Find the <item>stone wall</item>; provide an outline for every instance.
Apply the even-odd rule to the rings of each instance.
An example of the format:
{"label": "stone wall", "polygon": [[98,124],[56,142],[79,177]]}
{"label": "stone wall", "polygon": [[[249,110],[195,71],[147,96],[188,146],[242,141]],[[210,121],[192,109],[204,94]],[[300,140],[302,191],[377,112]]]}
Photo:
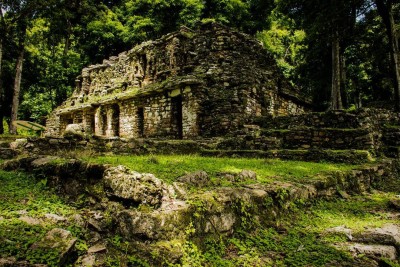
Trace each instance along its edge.
{"label": "stone wall", "polygon": [[126,137],[145,137],[186,138],[220,136],[238,129],[255,117],[266,115],[298,114],[306,111],[306,101],[300,97],[297,91],[285,80],[274,59],[262,47],[259,42],[246,35],[214,23],[206,23],[194,31],[184,27],[179,31],[165,36],[158,40],[143,43],[128,51],[106,60],[101,64],[91,66],[82,70],[82,74],[76,79],[76,88],[72,96],[51,115],[47,124],[48,129],[47,134],[51,136],[60,136],[69,123],[82,124],[86,133],[109,137],[117,136]]}

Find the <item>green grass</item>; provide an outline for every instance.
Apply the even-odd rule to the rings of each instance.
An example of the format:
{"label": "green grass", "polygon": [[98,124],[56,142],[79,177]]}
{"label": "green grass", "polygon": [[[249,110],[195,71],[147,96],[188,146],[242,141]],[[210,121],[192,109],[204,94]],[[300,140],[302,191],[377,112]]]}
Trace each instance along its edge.
{"label": "green grass", "polygon": [[53,192],[46,187],[46,179],[38,180],[32,176],[22,173],[0,171],[0,214],[3,218],[10,219],[19,217],[21,211],[23,211],[25,215],[30,216],[40,217],[47,213],[53,213],[63,216],[67,216],[73,214],[75,210],[69,206],[63,203],[63,201]]}
{"label": "green grass", "polygon": [[[32,263],[45,263],[49,266],[58,266],[58,261],[57,252],[53,250],[43,251],[37,253],[30,250],[30,246],[41,239],[49,230],[58,227],[66,229],[75,229],[74,234],[80,231],[67,222],[62,222],[56,223],[45,219],[45,215],[49,213],[67,217],[77,212],[76,209],[65,204],[59,196],[46,186],[46,180],[37,180],[33,176],[21,173],[0,171],[0,258],[9,257],[14,257],[18,260],[24,260],[26,259]],[[36,225],[28,224],[24,221],[20,220],[21,216],[32,218],[40,223]]]}
{"label": "green grass", "polygon": [[[389,201],[395,195],[386,193],[375,193],[367,196],[355,196],[348,200],[339,199],[331,201],[319,200],[310,208],[304,207],[297,212],[284,218],[279,227],[280,231],[261,225],[253,231],[237,231],[232,238],[224,239],[209,238],[205,243],[201,258],[204,262],[208,262],[212,266],[354,266],[356,261],[365,261],[367,258],[353,258],[349,252],[340,249],[334,246],[349,240],[342,234],[328,234],[327,229],[339,226],[344,226],[356,232],[363,231],[367,228],[379,227],[387,223],[398,223],[388,205]],[[389,266],[398,266],[396,262]]]}
{"label": "green grass", "polygon": [[389,207],[389,200],[394,197],[394,193],[373,193],[375,194],[364,196],[353,196],[351,200],[338,199],[333,201],[319,201],[311,208],[312,216],[304,216],[301,221],[302,226],[311,229],[314,231],[320,232],[325,229],[340,226],[345,226],[357,232],[364,230],[366,228],[371,228],[380,227],[384,224],[392,222],[392,218]]}
{"label": "green grass", "polygon": [[188,173],[200,170],[206,171],[215,180],[217,172],[225,172],[238,173],[244,169],[255,171],[259,182],[266,183],[272,182],[277,180],[298,181],[305,179],[312,179],[316,174],[326,172],[351,170],[357,167],[356,165],[305,162],[295,161],[284,161],[273,159],[261,159],[229,158],[204,157],[192,155],[150,155],[146,156],[102,156],[94,158],[85,157],[85,160],[97,163],[117,165],[124,165],[136,171],[150,173],[154,174],[155,176],[168,182],[173,182],[179,177]]}
{"label": "green grass", "polygon": [[[366,259],[353,259],[349,253],[332,246],[348,240],[342,234],[327,234],[326,229],[341,226],[349,228],[356,232],[369,228],[379,227],[387,223],[397,223],[388,202],[395,194],[375,192],[373,195],[354,196],[349,199],[321,200],[314,202],[312,206],[299,206],[277,222],[277,229],[264,225],[259,225],[252,230],[238,231],[228,238],[217,236],[201,241],[201,247],[195,247],[195,241],[190,238],[183,244],[185,261],[191,264],[187,266],[354,266],[355,262]],[[83,254],[86,249],[85,230],[69,222],[53,223],[48,222],[38,225],[29,225],[19,219],[21,214],[38,219],[43,219],[46,213],[52,213],[68,217],[81,211],[64,203],[62,199],[46,186],[46,179],[37,179],[28,174],[0,171],[0,258],[13,256],[20,260],[27,259],[33,263],[46,263],[50,266],[57,266],[57,256],[54,251],[35,253],[29,249],[31,245],[41,239],[50,229],[58,227],[70,230],[79,238],[78,244]],[[219,171],[239,171],[243,169],[254,169],[266,181],[272,180],[277,175],[291,179],[300,179],[321,171],[344,170],[355,166],[280,161],[276,160],[203,158],[195,156],[142,156],[138,157],[101,157],[94,160],[98,162],[110,162],[114,164],[125,164],[138,171],[155,173],[161,171],[156,175],[167,175],[169,181],[186,172],[201,169],[213,174]],[[117,266],[122,261],[136,263],[132,266],[148,266],[146,260],[152,262],[150,258],[142,259],[132,251],[128,258],[126,253],[128,245],[121,237],[116,236],[108,238],[114,249],[108,253],[108,266]]]}

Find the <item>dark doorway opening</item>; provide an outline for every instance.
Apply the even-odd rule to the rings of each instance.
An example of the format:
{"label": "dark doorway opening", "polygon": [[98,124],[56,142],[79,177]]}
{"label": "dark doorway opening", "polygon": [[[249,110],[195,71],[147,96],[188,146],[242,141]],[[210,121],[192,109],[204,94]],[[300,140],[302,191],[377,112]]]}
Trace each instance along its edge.
{"label": "dark doorway opening", "polygon": [[101,108],[100,113],[100,119],[101,125],[100,123],[101,129],[101,135],[105,136],[106,135],[107,127],[107,117],[106,110],[103,108]]}
{"label": "dark doorway opening", "polygon": [[116,104],[112,106],[112,120],[111,122],[113,135],[115,136],[119,136],[120,132],[119,134],[120,122],[119,124],[120,116],[120,112],[119,105]]}
{"label": "dark doorway opening", "polygon": [[144,109],[143,107],[139,107],[137,111],[137,122],[138,136],[140,137],[144,137]]}
{"label": "dark doorway opening", "polygon": [[171,100],[172,112],[172,116],[173,128],[176,135],[176,138],[181,139],[183,138],[183,123],[182,118],[183,120],[182,113],[182,97],[180,94],[179,96],[173,97]]}
{"label": "dark doorway opening", "polygon": [[90,133],[93,133],[91,134],[95,133],[95,114],[92,114],[90,117]]}

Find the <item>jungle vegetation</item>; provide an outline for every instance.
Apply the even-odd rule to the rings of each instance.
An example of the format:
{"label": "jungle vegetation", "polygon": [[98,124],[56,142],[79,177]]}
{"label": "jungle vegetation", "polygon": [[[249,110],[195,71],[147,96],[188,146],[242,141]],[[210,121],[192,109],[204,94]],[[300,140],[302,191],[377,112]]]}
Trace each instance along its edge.
{"label": "jungle vegetation", "polygon": [[[312,0],[115,0],[0,0],[0,120],[9,122],[17,118],[44,123],[47,114],[66,99],[72,93],[75,78],[85,65],[100,63],[103,59],[124,51],[145,40],[154,39],[177,29],[181,24],[193,28],[198,22],[213,20],[257,37],[264,45],[265,49],[273,54],[286,77],[314,102],[316,110],[339,109],[351,109],[378,102],[384,103],[396,109],[400,108],[400,84],[398,31],[400,26],[400,0],[330,0],[326,1]],[[4,132],[3,123],[0,123],[0,134]],[[10,133],[15,133],[15,129],[9,127]]]}

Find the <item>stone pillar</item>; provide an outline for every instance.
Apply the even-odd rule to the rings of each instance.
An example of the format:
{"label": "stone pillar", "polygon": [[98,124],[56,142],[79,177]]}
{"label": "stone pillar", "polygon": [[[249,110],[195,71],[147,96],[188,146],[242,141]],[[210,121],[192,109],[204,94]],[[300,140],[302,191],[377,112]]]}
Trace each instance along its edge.
{"label": "stone pillar", "polygon": [[106,131],[106,135],[107,137],[111,137],[115,136],[115,133],[113,127],[113,121],[112,123],[114,111],[111,107],[108,107],[106,110],[106,115],[107,121],[105,122],[107,126]]}
{"label": "stone pillar", "polygon": [[198,136],[199,129],[198,128],[198,119],[199,105],[195,98],[194,97],[190,87],[188,85],[184,90],[182,96],[182,117],[183,135],[183,139],[187,139],[192,138]]}
{"label": "stone pillar", "polygon": [[86,134],[91,134],[93,133],[95,129],[93,129],[94,121],[95,120],[93,112],[90,110],[87,109],[83,111],[83,120],[82,122],[84,130]]}
{"label": "stone pillar", "polygon": [[100,136],[104,134],[103,133],[102,128],[103,130],[102,113],[101,107],[98,107],[95,112],[94,121],[95,119],[95,135],[96,135]]}

